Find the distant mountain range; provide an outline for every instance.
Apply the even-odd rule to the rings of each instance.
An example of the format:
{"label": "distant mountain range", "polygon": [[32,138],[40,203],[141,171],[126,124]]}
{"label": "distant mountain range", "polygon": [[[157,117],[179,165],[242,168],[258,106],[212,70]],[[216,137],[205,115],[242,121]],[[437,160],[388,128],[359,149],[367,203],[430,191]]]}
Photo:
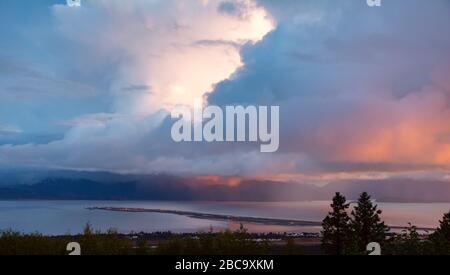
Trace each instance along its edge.
{"label": "distant mountain range", "polygon": [[423,181],[407,179],[343,181],[331,183],[322,187],[305,183],[247,180],[243,180],[239,185],[232,185],[220,184],[212,180],[166,175],[122,175],[104,172],[50,171],[34,170],[0,170],[0,199],[9,199],[13,200],[22,199],[71,200],[186,200],[221,201],[295,201],[318,200],[330,200],[335,192],[341,192],[351,200],[356,199],[361,192],[368,191],[376,200],[386,202],[450,202],[450,183],[443,181]]}

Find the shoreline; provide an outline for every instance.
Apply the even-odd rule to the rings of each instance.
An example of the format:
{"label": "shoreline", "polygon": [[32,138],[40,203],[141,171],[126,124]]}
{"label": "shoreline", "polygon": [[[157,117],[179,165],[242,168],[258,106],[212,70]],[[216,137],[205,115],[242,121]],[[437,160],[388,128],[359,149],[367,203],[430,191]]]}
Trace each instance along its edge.
{"label": "shoreline", "polygon": [[[231,221],[241,223],[246,223],[267,225],[290,226],[316,226],[321,227],[323,222],[317,221],[310,221],[287,219],[266,218],[256,217],[240,216],[220,214],[213,214],[197,212],[176,210],[158,209],[136,208],[112,207],[88,207],[87,209],[91,211],[105,211],[118,212],[141,213],[155,213],[177,215],[198,219],[221,221]],[[408,228],[407,226],[389,226],[390,229],[399,230],[404,230]],[[426,231],[434,231],[434,228],[417,227],[417,230]]]}
{"label": "shoreline", "polygon": [[312,221],[292,220],[284,219],[266,218],[252,217],[240,216],[217,214],[212,214],[196,212],[174,210],[156,209],[134,208],[110,207],[89,207],[86,209],[93,211],[106,211],[119,212],[142,213],[153,213],[168,214],[184,216],[192,218],[199,219],[221,221],[230,221],[248,223],[268,225],[291,226],[321,226],[321,222]]}

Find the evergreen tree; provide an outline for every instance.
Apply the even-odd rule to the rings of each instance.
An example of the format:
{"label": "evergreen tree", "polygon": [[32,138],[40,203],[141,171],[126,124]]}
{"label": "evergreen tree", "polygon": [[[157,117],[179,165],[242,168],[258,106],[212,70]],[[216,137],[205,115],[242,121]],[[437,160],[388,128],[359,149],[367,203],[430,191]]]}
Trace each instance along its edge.
{"label": "evergreen tree", "polygon": [[420,235],[416,226],[414,226],[410,223],[408,228],[402,231],[402,233],[396,235],[388,240],[386,243],[384,250],[387,255],[429,255],[429,247],[428,242],[422,239]]}
{"label": "evergreen tree", "polygon": [[440,221],[440,225],[433,234],[430,235],[430,240],[433,248],[433,252],[436,254],[445,255],[450,255],[450,212],[449,212],[444,215],[442,220]]}
{"label": "evergreen tree", "polygon": [[359,253],[365,252],[368,244],[372,242],[376,242],[383,244],[385,240],[387,231],[389,230],[385,224],[380,218],[382,211],[377,209],[377,205],[372,204],[371,197],[365,192],[361,194],[357,204],[352,211],[351,227],[353,239],[355,246]]}
{"label": "evergreen tree", "polygon": [[322,247],[326,253],[331,254],[337,255],[341,255],[346,254],[349,237],[350,230],[349,229],[349,223],[350,219],[348,215],[347,210],[349,208],[349,204],[346,203],[346,198],[339,193],[337,193],[333,199],[333,203],[331,204],[332,212],[329,212],[326,218],[324,219],[322,224],[323,228],[322,235],[323,235],[322,242]]}

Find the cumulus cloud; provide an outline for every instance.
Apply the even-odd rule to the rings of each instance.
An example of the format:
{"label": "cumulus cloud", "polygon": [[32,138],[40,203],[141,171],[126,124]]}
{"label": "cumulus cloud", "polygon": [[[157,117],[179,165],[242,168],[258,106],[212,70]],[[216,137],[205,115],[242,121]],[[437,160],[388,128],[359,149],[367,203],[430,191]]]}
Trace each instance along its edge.
{"label": "cumulus cloud", "polygon": [[448,169],[450,164],[448,156],[449,132],[449,87],[443,76],[449,74],[450,54],[447,49],[450,44],[450,38],[444,35],[450,9],[447,1],[437,1],[432,4],[421,1],[410,1],[406,8],[402,2],[389,2],[377,10],[367,8],[362,1],[348,1],[344,4],[325,1],[303,1],[296,6],[291,0],[275,3],[271,1],[259,1],[271,11],[278,23],[276,30],[271,33],[259,44],[245,48],[242,53],[245,66],[231,78],[218,84],[214,92],[209,95],[209,102],[213,104],[280,104],[282,111],[281,151],[294,152],[308,156],[297,164],[297,171],[376,171],[438,169]]}
{"label": "cumulus cloud", "polygon": [[122,112],[149,114],[161,108],[169,108],[179,104],[192,105],[195,98],[200,98],[206,92],[210,91],[215,83],[228,78],[241,64],[239,47],[248,42],[256,42],[272,29],[272,23],[266,12],[252,1],[243,0],[235,1],[238,8],[245,16],[232,16],[221,14],[221,1],[146,1],[140,0],[123,2],[119,0],[107,1],[84,1],[82,9],[73,9],[62,5],[53,7],[58,23],[58,28],[62,35],[74,43],[75,51],[80,68],[89,68],[92,62],[103,62],[112,57],[119,59],[117,73],[111,84],[113,90],[123,91],[123,87],[132,87],[144,82],[151,87],[146,93],[121,95],[117,93],[115,102],[117,111]]}
{"label": "cumulus cloud", "polygon": [[[240,48],[244,45],[256,43],[273,28],[273,23],[266,11],[251,0],[234,1],[237,14],[223,13],[220,1],[141,1],[105,1],[83,1],[82,7],[74,9],[64,5],[52,6],[58,46],[65,49],[56,53],[66,66],[61,72],[86,83],[96,82],[107,83],[97,86],[105,88],[95,96],[104,99],[92,98],[97,104],[107,98],[112,103],[108,109],[97,112],[87,112],[74,118],[59,118],[55,115],[50,123],[68,129],[63,138],[44,144],[3,145],[0,149],[3,163],[16,162],[22,165],[84,169],[97,169],[121,171],[157,172],[162,159],[172,157],[175,153],[169,131],[165,131],[171,122],[166,119],[168,110],[175,105],[189,105],[212,89],[214,84],[229,77],[241,65]],[[179,153],[179,158],[188,158],[190,153],[196,150],[197,146],[188,146]],[[186,167],[176,166],[173,172],[185,171]]]}
{"label": "cumulus cloud", "polygon": [[[450,165],[450,84],[448,77],[450,70],[450,38],[446,33],[450,18],[450,2],[443,0],[427,1],[411,0],[408,4],[398,1],[386,1],[381,8],[369,8],[363,0],[336,1],[316,0],[195,1],[91,0],[78,10],[59,5],[53,7],[58,33],[65,46],[67,70],[83,83],[101,82],[110,101],[110,108],[55,122],[68,128],[64,138],[44,145],[0,146],[0,163],[14,162],[36,166],[106,170],[130,172],[161,172],[191,174],[254,175],[277,179],[329,180],[355,177],[372,178],[419,173],[447,173]],[[281,106],[280,152],[266,156],[251,144],[174,144],[170,138],[170,121],[166,112],[176,104],[189,104],[206,93],[208,104],[256,104]]]}

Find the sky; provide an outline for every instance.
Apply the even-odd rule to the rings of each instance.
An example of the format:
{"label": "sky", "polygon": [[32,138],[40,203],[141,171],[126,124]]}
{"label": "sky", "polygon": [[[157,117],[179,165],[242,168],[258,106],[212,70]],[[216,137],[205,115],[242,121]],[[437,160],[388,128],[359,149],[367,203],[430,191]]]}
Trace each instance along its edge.
{"label": "sky", "polygon": [[[1,0],[0,8],[0,168],[28,167],[104,171],[123,173],[164,173],[201,176],[230,176],[326,183],[336,180],[407,177],[450,180],[450,34],[450,2],[446,0],[385,0],[380,7],[369,7],[364,0],[129,0],[82,0],[81,7],[68,7],[63,0]],[[280,105],[280,150],[274,154],[261,153],[257,144],[239,143],[174,143],[169,135],[171,126],[170,109],[178,105],[191,105],[197,97],[212,105]]]}

